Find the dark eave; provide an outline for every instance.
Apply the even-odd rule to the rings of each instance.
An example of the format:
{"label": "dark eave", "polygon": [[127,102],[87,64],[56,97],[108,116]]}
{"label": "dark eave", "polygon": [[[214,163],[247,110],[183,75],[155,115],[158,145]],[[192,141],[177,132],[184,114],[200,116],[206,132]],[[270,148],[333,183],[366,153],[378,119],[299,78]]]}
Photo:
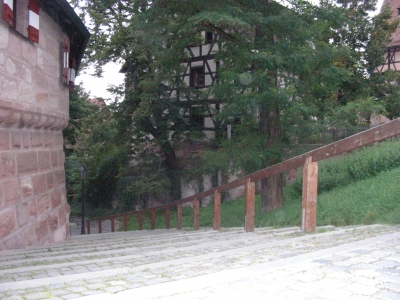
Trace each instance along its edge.
{"label": "dark eave", "polygon": [[77,70],[78,70],[90,37],[90,34],[86,27],[70,5],[66,0],[39,0],[41,9],[45,11],[62,29],[68,36],[70,40],[70,51],[71,55],[75,57],[77,65]]}

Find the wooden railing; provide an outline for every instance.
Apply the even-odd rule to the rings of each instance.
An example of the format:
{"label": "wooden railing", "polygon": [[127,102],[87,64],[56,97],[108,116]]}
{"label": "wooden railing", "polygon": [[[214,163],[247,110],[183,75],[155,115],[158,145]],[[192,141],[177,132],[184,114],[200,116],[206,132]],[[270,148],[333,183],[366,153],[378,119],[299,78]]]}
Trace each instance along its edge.
{"label": "wooden railing", "polygon": [[144,213],[151,212],[151,229],[155,230],[155,221],[156,211],[165,210],[166,229],[170,229],[170,215],[171,207],[176,207],[177,219],[177,229],[182,229],[182,205],[189,202],[193,202],[193,226],[195,230],[199,229],[199,222],[200,200],[205,197],[212,196],[214,200],[213,227],[214,231],[220,229],[221,193],[245,185],[245,232],[254,231],[255,195],[255,182],[262,179],[303,166],[302,222],[302,230],[306,232],[314,232],[316,223],[316,206],[318,170],[317,162],[341,154],[378,142],[400,135],[400,118],[370,129],[333,143],[276,164],[230,182],[186,198],[166,204],[146,209],[107,216],[100,218],[87,220],[87,233],[90,234],[90,221],[98,221],[99,233],[102,233],[102,221],[107,220],[111,220],[111,228],[113,233],[115,230],[115,220],[118,218],[123,218],[123,227],[126,232],[128,228],[128,216],[134,215],[138,215],[138,229],[142,230]]}

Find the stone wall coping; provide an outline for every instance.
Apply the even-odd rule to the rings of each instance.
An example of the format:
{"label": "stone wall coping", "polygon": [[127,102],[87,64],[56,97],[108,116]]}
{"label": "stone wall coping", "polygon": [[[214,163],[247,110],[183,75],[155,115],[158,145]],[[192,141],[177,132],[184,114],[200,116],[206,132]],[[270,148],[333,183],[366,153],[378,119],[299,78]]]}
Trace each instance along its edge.
{"label": "stone wall coping", "polygon": [[46,108],[41,108],[34,105],[19,103],[14,103],[10,101],[0,99],[0,127],[4,127],[11,128],[9,127],[21,128],[44,129],[48,130],[61,131],[68,126],[69,117],[68,113],[62,113],[58,111]]}

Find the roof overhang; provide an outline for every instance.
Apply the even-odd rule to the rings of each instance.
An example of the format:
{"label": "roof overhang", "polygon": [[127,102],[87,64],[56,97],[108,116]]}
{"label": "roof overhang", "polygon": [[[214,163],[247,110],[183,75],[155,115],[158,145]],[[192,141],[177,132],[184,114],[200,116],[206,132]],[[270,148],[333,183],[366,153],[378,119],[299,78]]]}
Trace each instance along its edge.
{"label": "roof overhang", "polygon": [[76,66],[78,70],[80,64],[89,40],[90,34],[88,30],[69,3],[65,0],[38,0],[42,5],[40,6],[62,29],[68,36],[70,40],[70,52],[76,59]]}

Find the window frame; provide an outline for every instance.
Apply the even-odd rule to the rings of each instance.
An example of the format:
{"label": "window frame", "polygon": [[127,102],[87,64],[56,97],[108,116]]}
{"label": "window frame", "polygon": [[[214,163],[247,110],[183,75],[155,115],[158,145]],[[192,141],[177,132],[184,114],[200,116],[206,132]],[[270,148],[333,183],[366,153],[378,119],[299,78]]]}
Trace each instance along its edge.
{"label": "window frame", "polygon": [[195,67],[191,67],[190,74],[190,86],[196,88],[204,88],[205,86],[205,67],[203,66],[193,66]]}
{"label": "window frame", "polygon": [[9,26],[13,30],[25,38],[26,38],[35,43],[39,43],[39,37],[40,9],[39,0],[3,0],[3,14],[2,18]]}

